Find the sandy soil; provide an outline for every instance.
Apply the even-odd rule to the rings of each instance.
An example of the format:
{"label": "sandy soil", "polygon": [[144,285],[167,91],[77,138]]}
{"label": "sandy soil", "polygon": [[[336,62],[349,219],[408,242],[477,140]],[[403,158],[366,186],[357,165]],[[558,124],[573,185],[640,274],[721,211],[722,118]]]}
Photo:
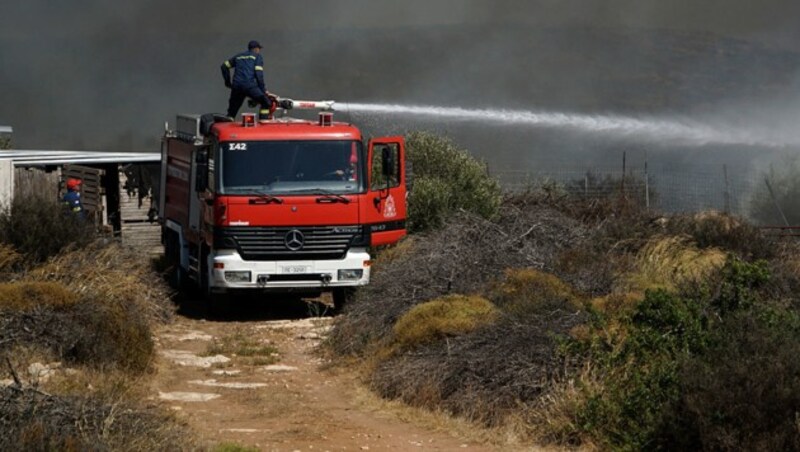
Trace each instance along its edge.
{"label": "sandy soil", "polygon": [[332,317],[316,317],[324,308],[302,302],[277,302],[272,306],[251,306],[229,318],[206,320],[200,307],[184,309],[176,322],[160,330],[157,335],[159,355],[158,372],[152,384],[152,396],[171,408],[195,430],[203,443],[211,447],[219,443],[230,442],[270,451],[324,450],[494,450],[490,446],[480,443],[468,427],[452,428],[453,423],[441,422],[436,415],[409,415],[409,411],[381,401],[370,394],[349,371],[332,367],[317,351],[317,346],[330,328]]}

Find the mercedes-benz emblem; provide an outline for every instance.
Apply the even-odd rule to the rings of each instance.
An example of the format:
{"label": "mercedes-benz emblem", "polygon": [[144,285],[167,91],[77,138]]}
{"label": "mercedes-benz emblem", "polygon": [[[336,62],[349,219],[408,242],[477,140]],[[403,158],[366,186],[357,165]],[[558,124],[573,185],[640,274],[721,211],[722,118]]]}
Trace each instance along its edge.
{"label": "mercedes-benz emblem", "polygon": [[303,248],[305,239],[303,233],[297,229],[293,229],[286,234],[285,239],[285,244],[288,249],[292,251],[298,251]]}

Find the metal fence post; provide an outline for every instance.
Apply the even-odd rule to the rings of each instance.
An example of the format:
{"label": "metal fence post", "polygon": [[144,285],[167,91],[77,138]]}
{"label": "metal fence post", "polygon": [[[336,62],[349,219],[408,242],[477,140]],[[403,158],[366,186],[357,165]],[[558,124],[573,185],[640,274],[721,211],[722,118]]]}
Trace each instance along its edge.
{"label": "metal fence post", "polygon": [[584,176],[584,189],[585,197],[587,197],[588,199],[589,193],[589,172],[588,169],[586,173]]}
{"label": "metal fence post", "polygon": [[650,204],[649,183],[648,162],[646,158],[646,154],[645,152],[644,173],[645,198],[646,209],[649,210],[650,208]]}
{"label": "metal fence post", "polygon": [[731,206],[730,203],[730,188],[728,174],[727,165],[723,163],[724,182],[725,186],[724,199],[724,213],[730,213]]}

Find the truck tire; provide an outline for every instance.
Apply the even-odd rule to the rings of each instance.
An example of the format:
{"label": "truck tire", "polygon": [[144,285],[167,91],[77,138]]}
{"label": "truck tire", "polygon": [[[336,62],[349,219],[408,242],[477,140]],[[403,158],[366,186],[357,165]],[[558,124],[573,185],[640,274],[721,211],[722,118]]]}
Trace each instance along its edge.
{"label": "truck tire", "polygon": [[334,313],[338,314],[341,313],[345,306],[353,300],[356,290],[355,288],[346,287],[344,288],[337,288],[333,289],[332,293],[334,305]]}
{"label": "truck tire", "polygon": [[207,310],[209,316],[214,317],[224,317],[230,315],[232,311],[230,303],[230,296],[226,294],[207,293],[205,298],[205,302]]}
{"label": "truck tire", "polygon": [[200,269],[199,276],[201,293],[209,316],[214,317],[223,317],[231,313],[229,300],[231,298],[226,294],[214,293],[211,289],[208,272],[207,264],[208,250],[203,246],[200,251]]}
{"label": "truck tire", "polygon": [[177,234],[174,232],[169,232],[166,241],[165,252],[165,256],[168,262],[169,267],[168,280],[170,286],[175,290],[180,291],[185,291],[187,284],[187,278],[186,271],[180,266],[180,243]]}

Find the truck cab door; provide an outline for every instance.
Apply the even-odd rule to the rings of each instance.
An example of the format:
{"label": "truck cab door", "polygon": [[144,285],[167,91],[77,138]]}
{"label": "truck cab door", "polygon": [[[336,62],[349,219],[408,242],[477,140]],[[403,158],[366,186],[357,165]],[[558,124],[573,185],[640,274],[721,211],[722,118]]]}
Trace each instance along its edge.
{"label": "truck cab door", "polygon": [[407,195],[404,137],[387,137],[369,140],[367,165],[368,177],[368,194],[364,209],[364,222],[370,227],[371,235],[371,246],[377,246],[395,243],[406,235],[406,226],[407,210],[406,201]]}

